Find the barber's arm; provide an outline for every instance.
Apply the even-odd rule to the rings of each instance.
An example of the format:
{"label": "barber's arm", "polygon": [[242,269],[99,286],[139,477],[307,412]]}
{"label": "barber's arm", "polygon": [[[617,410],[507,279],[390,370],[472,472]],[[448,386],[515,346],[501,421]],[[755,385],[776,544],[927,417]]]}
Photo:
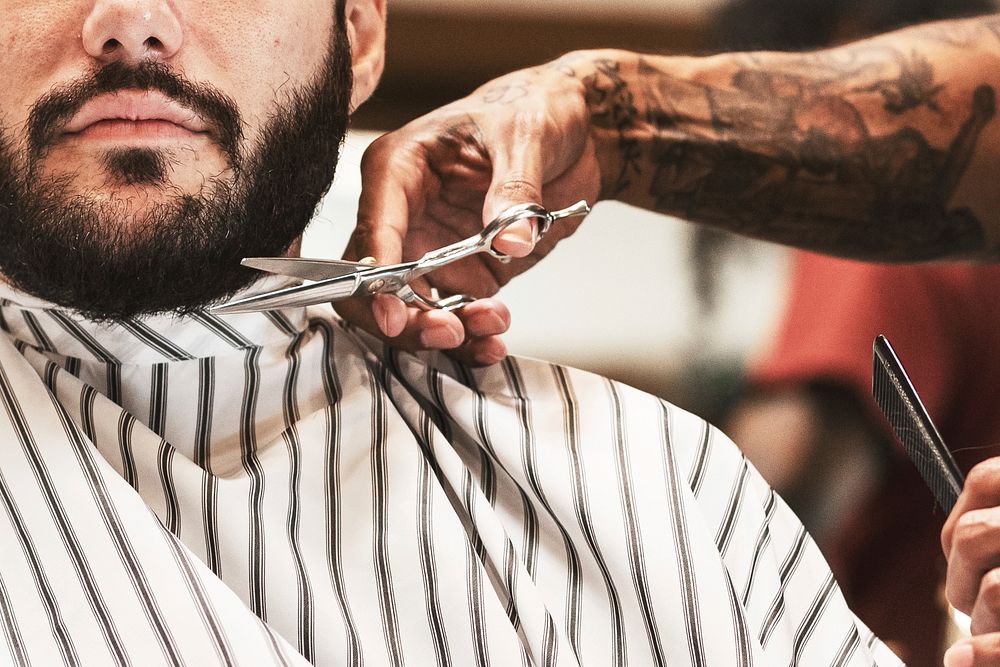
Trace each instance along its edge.
{"label": "barber's arm", "polygon": [[[942,545],[948,561],[947,594],[949,601],[959,610],[971,616],[973,638],[958,643],[950,650],[945,663],[949,667],[980,667],[1000,665],[1000,458],[994,458],[977,465],[967,476],[964,490],[948,519],[942,532]],[[972,655],[972,660],[960,661],[960,655]]]}
{"label": "barber's arm", "polygon": [[[690,220],[769,240],[840,255],[884,261],[972,258],[995,259],[1000,238],[1000,132],[995,117],[1000,75],[1000,18],[985,17],[925,25],[811,54],[748,53],[698,57],[649,56],[620,51],[575,52],[547,65],[510,74],[374,143],[365,159],[359,226],[348,252],[389,263],[472,234],[506,206],[531,200],[555,208],[579,199],[616,199]],[[507,315],[497,301],[487,301],[464,315],[481,319],[476,327],[444,313],[422,314],[387,296],[375,304],[353,303],[343,309],[347,317],[398,339],[404,347],[454,347],[462,341],[465,359],[487,363],[504,352],[495,336],[505,328]],[[536,247],[528,226],[513,231],[495,246],[522,259],[504,266],[485,258],[431,274],[428,281],[443,291],[487,296],[545,255],[574,226],[560,223]]]}

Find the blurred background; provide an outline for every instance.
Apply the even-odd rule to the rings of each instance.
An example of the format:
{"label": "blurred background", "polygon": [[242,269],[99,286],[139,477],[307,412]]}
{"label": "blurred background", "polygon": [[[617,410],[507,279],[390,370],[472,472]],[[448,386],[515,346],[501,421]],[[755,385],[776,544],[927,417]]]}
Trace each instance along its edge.
{"label": "blurred background", "polygon": [[[976,311],[1000,289],[1000,271],[959,267],[876,267],[818,257],[693,226],[609,201],[598,205],[581,229],[535,269],[511,283],[500,294],[512,310],[513,324],[507,340],[512,352],[595,371],[657,394],[722,426],[799,514],[823,549],[855,611],[911,665],[936,665],[952,631],[940,587],[944,563],[936,537],[944,518],[899,449],[895,448],[870,400],[871,338],[888,331],[947,442],[976,448],[1000,442],[1000,418],[982,396],[1000,396],[1000,319]],[[339,257],[352,228],[360,184],[358,166],[365,147],[378,135],[466,94],[493,77],[583,48],[611,47],[665,54],[757,49],[796,50],[822,47],[928,20],[995,11],[991,0],[598,0],[390,0],[386,72],[378,92],[354,117],[334,187],[305,238],[303,256]],[[996,350],[996,373],[980,357],[969,361],[967,350]]]}

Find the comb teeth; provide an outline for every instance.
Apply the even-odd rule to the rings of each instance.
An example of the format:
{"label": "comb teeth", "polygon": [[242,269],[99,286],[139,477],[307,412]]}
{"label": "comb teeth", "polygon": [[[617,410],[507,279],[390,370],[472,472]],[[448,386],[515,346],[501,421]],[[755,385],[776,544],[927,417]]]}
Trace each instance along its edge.
{"label": "comb teeth", "polygon": [[874,346],[873,381],[873,392],[875,399],[902,445],[938,502],[946,512],[950,512],[960,494],[964,480],[955,460],[947,449],[894,352],[884,336],[878,336]]}

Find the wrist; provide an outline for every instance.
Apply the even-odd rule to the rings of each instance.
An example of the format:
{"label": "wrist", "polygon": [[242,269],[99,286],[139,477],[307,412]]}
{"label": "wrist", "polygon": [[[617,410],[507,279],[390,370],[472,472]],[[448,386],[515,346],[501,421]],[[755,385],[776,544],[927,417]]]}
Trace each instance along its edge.
{"label": "wrist", "polygon": [[661,79],[674,71],[675,64],[695,59],[666,56],[652,56],[611,49],[567,53],[567,62],[573,63],[574,73],[581,86],[589,119],[589,129],[601,175],[601,199],[616,199],[640,206],[649,206],[650,164],[651,153],[659,144],[657,140],[662,134],[657,118],[651,114],[649,100],[661,84]]}

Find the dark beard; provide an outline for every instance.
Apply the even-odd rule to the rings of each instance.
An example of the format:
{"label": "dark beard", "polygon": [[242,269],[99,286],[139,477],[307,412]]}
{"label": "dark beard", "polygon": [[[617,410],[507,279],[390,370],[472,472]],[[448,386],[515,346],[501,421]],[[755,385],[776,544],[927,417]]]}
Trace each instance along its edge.
{"label": "dark beard", "polygon": [[[17,173],[11,141],[0,132],[0,271],[17,288],[97,320],[121,319],[162,312],[187,313],[226,298],[254,281],[261,274],[238,264],[243,257],[281,255],[301,235],[331,183],[347,127],[351,87],[351,57],[343,21],[338,21],[324,66],[312,84],[290,94],[290,100],[267,122],[257,146],[244,157],[239,151],[243,128],[235,105],[222,94],[186,82],[162,65],[148,62],[133,69],[115,62],[96,73],[93,80],[50,96],[33,110],[29,125],[27,170]],[[96,94],[129,88],[160,90],[200,113],[215,127],[215,140],[228,156],[232,177],[208,182],[198,195],[178,194],[140,218],[132,217],[127,200],[99,204],[70,190],[69,178],[38,178],[34,168],[53,136],[47,134]],[[170,156],[159,151],[139,148],[110,151],[104,158],[104,173],[115,182],[169,187],[166,175]]]}

